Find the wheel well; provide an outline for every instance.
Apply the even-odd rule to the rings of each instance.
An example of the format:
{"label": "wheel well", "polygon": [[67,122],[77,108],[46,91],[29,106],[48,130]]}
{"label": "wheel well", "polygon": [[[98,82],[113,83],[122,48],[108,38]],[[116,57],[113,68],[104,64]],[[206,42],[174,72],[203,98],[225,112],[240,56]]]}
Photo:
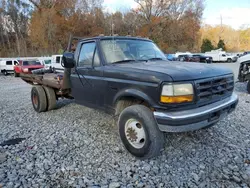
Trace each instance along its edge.
{"label": "wheel well", "polygon": [[129,106],[131,106],[137,104],[143,105],[150,108],[150,106],[148,102],[142,99],[136,97],[130,96],[125,96],[127,97],[122,97],[117,100],[115,104],[115,115],[119,115],[123,110]]}

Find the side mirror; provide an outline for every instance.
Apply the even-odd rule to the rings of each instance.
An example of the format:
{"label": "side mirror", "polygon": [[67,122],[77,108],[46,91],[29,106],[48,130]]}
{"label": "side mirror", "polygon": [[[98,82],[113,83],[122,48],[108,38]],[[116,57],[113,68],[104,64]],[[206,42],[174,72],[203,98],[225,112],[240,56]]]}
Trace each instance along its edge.
{"label": "side mirror", "polygon": [[61,65],[66,68],[73,68],[75,65],[74,54],[70,52],[64,52],[63,54],[62,61]]}

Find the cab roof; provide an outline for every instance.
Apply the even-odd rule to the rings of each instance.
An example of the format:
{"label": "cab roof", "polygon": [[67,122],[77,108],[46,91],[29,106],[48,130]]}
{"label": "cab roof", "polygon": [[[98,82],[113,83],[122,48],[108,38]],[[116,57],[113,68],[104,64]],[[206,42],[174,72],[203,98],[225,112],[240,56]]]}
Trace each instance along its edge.
{"label": "cab roof", "polygon": [[140,37],[124,36],[97,36],[95,37],[83,38],[79,41],[92,40],[111,40],[122,39],[127,40],[125,39],[130,40],[141,40],[148,41],[152,42],[153,41],[147,38]]}

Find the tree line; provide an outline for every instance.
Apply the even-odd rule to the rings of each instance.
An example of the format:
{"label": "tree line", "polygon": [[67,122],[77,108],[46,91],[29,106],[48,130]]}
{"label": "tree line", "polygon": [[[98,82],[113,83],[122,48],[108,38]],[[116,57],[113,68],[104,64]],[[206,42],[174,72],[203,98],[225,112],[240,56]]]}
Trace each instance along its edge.
{"label": "tree line", "polygon": [[[224,25],[216,26],[204,25],[200,30],[201,39],[200,40],[201,48],[202,46],[201,51],[206,51],[208,47],[208,49],[216,49],[221,48],[230,52],[236,52],[249,51],[250,49],[250,27],[248,26],[241,27],[241,28],[236,30],[231,27]],[[219,46],[217,45],[220,44]]]}
{"label": "tree line", "polygon": [[236,52],[250,50],[250,28],[242,28],[239,30],[235,30],[228,26],[216,26],[202,25],[202,16],[204,8],[204,0],[162,0],[158,1],[152,0],[135,0],[138,8],[125,11],[119,11],[112,13],[105,11],[103,4],[103,0],[0,0],[0,57],[17,56],[38,56],[49,55],[57,53],[62,53],[66,46],[69,35],[71,34],[82,37],[87,37],[98,36],[99,34],[110,35],[114,34],[147,37],[159,45],[161,49],[167,53],[173,53],[180,51],[202,52],[220,47],[229,51]]}
{"label": "tree line", "polygon": [[103,7],[103,0],[1,0],[0,5],[0,56],[23,56],[50,55],[56,53],[62,53],[66,45],[70,33],[77,36],[86,37],[96,36],[100,34],[109,35],[115,34],[147,37],[151,39],[155,42],[166,52],[172,53],[176,51],[188,50],[193,51],[199,50],[200,28],[202,15],[204,8],[204,4],[203,0],[163,0],[159,1],[151,0],[135,0],[138,5],[136,9],[132,9],[125,12],[119,11],[112,13],[107,12]]}

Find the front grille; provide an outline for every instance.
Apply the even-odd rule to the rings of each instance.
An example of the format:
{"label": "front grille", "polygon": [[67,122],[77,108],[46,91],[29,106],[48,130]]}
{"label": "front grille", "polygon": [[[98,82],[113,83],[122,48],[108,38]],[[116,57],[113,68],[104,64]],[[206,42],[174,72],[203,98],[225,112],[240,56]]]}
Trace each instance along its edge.
{"label": "front grille", "polygon": [[232,75],[229,76],[217,77],[216,78],[201,80],[195,82],[196,90],[197,103],[200,105],[205,105],[205,104],[219,100],[231,95],[233,91],[234,87],[234,79]]}

